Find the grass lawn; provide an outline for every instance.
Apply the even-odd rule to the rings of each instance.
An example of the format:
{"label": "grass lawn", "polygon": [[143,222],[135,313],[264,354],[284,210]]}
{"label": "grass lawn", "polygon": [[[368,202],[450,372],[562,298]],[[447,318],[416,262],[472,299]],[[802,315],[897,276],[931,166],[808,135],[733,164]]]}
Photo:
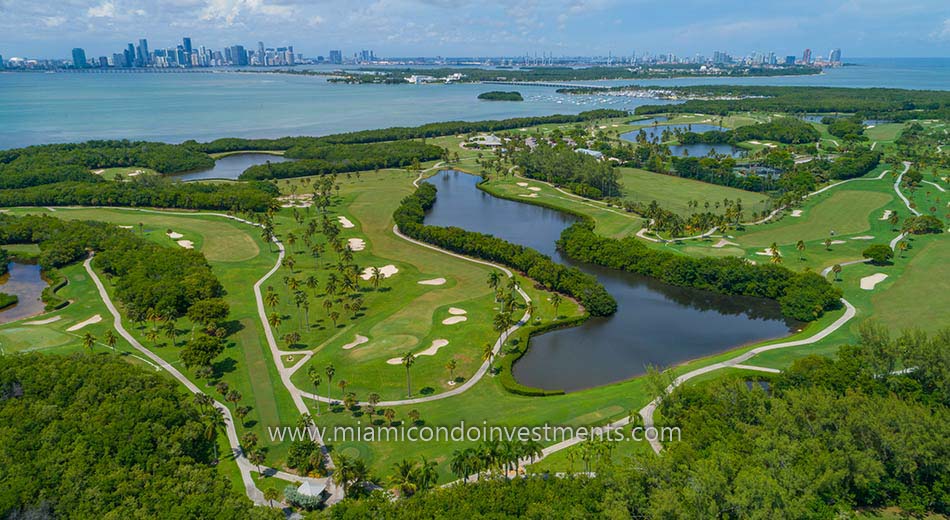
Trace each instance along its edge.
{"label": "grass lawn", "polygon": [[622,167],[617,169],[620,174],[623,199],[647,204],[655,200],[663,208],[685,216],[698,210],[688,207],[688,201],[699,201],[701,206],[698,211],[703,211],[702,203],[710,202],[709,210],[718,213],[725,210],[721,206],[722,199],[741,200],[746,213],[760,212],[768,208],[768,197],[761,194],[668,175],[655,173],[639,169]]}

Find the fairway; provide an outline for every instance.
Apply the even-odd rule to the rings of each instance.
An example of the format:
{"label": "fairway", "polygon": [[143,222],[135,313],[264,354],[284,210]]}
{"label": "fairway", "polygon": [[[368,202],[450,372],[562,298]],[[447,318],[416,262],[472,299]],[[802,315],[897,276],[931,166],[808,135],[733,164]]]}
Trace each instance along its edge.
{"label": "fairway", "polygon": [[[711,184],[699,181],[661,174],[633,168],[616,168],[620,175],[624,199],[648,205],[654,200],[663,208],[685,216],[697,211],[704,211],[703,202],[710,202],[709,212],[720,213],[724,210],[721,203],[724,199],[741,200],[745,214],[749,215],[753,212],[760,212],[767,209],[767,197],[753,192]],[[688,201],[697,201],[701,204],[697,210],[688,206]]]}
{"label": "fairway", "polygon": [[794,243],[799,240],[807,241],[824,239],[829,236],[832,230],[839,236],[863,232],[870,229],[869,219],[878,214],[880,209],[894,198],[886,193],[864,190],[835,190],[831,196],[824,196],[822,201],[815,203],[808,202],[802,209],[803,213],[801,217],[785,216],[780,222],[751,228],[755,231],[740,237],[743,245],[766,246],[774,242],[781,244]]}
{"label": "fairway", "polygon": [[[890,287],[873,295],[871,301],[875,310],[875,319],[888,326],[893,332],[912,327],[931,333],[947,326],[947,311],[950,307],[950,241],[943,239],[929,239],[925,245],[915,245],[919,250],[908,253],[910,260],[903,273]],[[924,240],[917,239],[918,244]]]}

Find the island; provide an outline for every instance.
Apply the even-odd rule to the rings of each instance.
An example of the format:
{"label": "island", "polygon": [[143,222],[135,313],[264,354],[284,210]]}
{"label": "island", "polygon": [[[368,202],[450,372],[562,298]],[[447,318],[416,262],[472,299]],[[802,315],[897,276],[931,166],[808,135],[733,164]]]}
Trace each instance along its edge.
{"label": "island", "polygon": [[524,100],[520,92],[516,91],[504,92],[506,91],[488,91],[490,92],[485,92],[478,95],[478,100],[495,101],[522,101]]}

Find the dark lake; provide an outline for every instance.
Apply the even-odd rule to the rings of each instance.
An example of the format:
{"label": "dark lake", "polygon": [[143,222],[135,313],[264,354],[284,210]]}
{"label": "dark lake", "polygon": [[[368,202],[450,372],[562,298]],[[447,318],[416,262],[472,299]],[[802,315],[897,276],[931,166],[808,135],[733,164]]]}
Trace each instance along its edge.
{"label": "dark lake", "polygon": [[27,317],[42,313],[45,305],[41,300],[41,293],[48,285],[41,275],[41,270],[38,265],[34,265],[11,262],[7,273],[0,277],[0,292],[16,295],[19,299],[17,304],[0,311],[0,324],[11,322]]}
{"label": "dark lake", "polygon": [[729,144],[712,144],[696,143],[698,144],[680,145],[673,145],[669,146],[670,151],[673,156],[684,157],[682,156],[697,157],[703,157],[708,155],[712,151],[717,154],[726,155],[737,157],[744,155],[745,151],[742,149]]}
{"label": "dark lake", "polygon": [[678,130],[685,131],[690,131],[696,133],[702,133],[714,130],[726,130],[726,128],[716,125],[696,123],[698,124],[679,124],[650,126],[621,134],[620,138],[628,141],[635,142],[638,134],[641,130],[645,133],[648,141],[652,141],[655,139],[663,140],[663,134],[665,130],[671,133]]}
{"label": "dark lake", "polygon": [[496,198],[478,189],[478,177],[455,171],[445,171],[429,179],[438,189],[437,201],[425,218],[426,225],[453,226],[485,233],[533,248],[565,264],[574,265],[598,278],[618,302],[618,312],[612,317],[592,319],[577,327],[555,331],[535,337],[527,354],[513,366],[514,376],[519,382],[533,387],[573,391],[624,380],[645,373],[647,365],[666,367],[756,341],[784,336],[799,326],[783,319],[777,303],[762,299],[724,296],[709,292],[675,287],[639,275],[569,261],[556,251],[555,244],[562,230],[577,220],[573,216],[542,207]]}
{"label": "dark lake", "polygon": [[292,160],[281,156],[269,154],[257,153],[244,153],[226,156],[216,160],[214,167],[210,169],[186,173],[170,176],[172,179],[184,181],[215,179],[237,179],[240,174],[245,170],[251,166],[262,164],[267,162],[276,163],[284,162]]}
{"label": "dark lake", "polygon": [[638,120],[634,121],[630,121],[629,124],[634,125],[652,125],[656,123],[662,123],[667,121],[670,119],[666,116],[658,116],[647,119]]}

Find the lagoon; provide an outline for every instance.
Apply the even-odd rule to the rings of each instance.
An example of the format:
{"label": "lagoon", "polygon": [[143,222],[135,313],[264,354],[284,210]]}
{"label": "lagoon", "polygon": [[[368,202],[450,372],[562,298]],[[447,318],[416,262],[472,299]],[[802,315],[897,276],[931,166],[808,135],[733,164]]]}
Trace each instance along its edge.
{"label": "lagoon", "polygon": [[41,300],[42,291],[49,285],[42,277],[40,265],[27,264],[11,261],[8,265],[9,271],[0,278],[0,292],[16,295],[19,303],[0,311],[0,324],[7,323],[42,313],[46,305]]}
{"label": "lagoon", "polygon": [[264,164],[268,162],[275,163],[285,162],[291,160],[280,155],[260,153],[241,153],[224,156],[216,160],[214,167],[210,169],[167,176],[170,178],[181,181],[189,181],[215,179],[236,179],[248,168],[255,165]]}

